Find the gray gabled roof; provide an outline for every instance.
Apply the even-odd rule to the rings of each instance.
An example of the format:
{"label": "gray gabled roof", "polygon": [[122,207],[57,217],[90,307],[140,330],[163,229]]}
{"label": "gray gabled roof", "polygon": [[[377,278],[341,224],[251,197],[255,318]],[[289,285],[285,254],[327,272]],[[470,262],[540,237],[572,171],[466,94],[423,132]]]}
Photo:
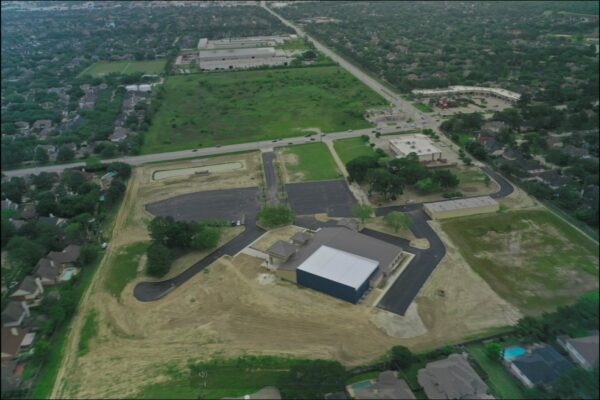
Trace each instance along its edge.
{"label": "gray gabled roof", "polygon": [[599,357],[599,334],[594,335],[580,338],[572,339],[566,339],[588,363],[593,366],[598,363]]}
{"label": "gray gabled roof", "polygon": [[20,303],[15,301],[11,301],[1,313],[1,319],[2,325],[9,323],[13,323],[18,321],[25,312],[24,308]]}
{"label": "gray gabled roof", "polygon": [[547,344],[533,351],[530,355],[519,357],[511,362],[522,372],[534,385],[551,383],[565,373],[568,372],[574,368],[573,364],[559,353],[552,347]]}
{"label": "gray gabled roof", "polygon": [[310,240],[311,236],[311,235],[305,232],[297,232],[291,237],[292,241],[303,245],[304,244]]}
{"label": "gray gabled roof", "polygon": [[286,242],[282,240],[279,240],[276,242],[267,249],[267,253],[274,256],[285,259],[289,258],[291,255],[295,254],[297,250],[296,246],[290,243]]}
{"label": "gray gabled roof", "polygon": [[405,381],[396,377],[396,372],[388,370],[380,373],[376,383],[363,389],[355,390],[355,398],[360,399],[414,399],[416,398]]}
{"label": "gray gabled roof", "polygon": [[60,276],[60,272],[57,267],[53,265],[52,261],[46,258],[41,258],[38,262],[34,271],[34,275],[43,278],[55,280]]}
{"label": "gray gabled roof", "polygon": [[61,252],[50,252],[47,257],[55,263],[57,264],[72,263],[76,262],[79,258],[80,254],[80,246],[76,245],[69,245]]}
{"label": "gray gabled roof", "polygon": [[24,278],[24,279],[19,286],[18,285],[17,291],[23,291],[29,293],[35,293],[38,289],[38,287],[36,283],[34,278],[29,275]]}

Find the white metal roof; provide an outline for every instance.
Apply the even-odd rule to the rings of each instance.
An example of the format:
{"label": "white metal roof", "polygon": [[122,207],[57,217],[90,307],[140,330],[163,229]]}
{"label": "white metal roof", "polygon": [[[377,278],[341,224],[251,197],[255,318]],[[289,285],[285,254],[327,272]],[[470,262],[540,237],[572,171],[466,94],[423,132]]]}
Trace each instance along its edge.
{"label": "white metal roof", "polygon": [[301,264],[298,269],[342,284],[357,289],[366,281],[377,268],[379,264],[378,261],[359,256],[354,254],[323,245]]}
{"label": "white metal roof", "polygon": [[433,143],[429,137],[421,134],[416,134],[414,135],[407,135],[400,138],[390,139],[389,142],[395,150],[399,151],[404,156],[414,152],[418,155],[428,155],[442,153],[439,149],[433,145]]}
{"label": "white metal roof", "polygon": [[518,93],[510,91],[505,89],[499,88],[480,87],[474,86],[464,86],[459,85],[455,86],[450,86],[444,89],[416,89],[411,92],[415,94],[430,95],[441,95],[461,93],[470,92],[475,92],[490,93],[513,100],[519,100],[521,95]]}
{"label": "white metal roof", "polygon": [[476,208],[488,206],[493,205],[498,205],[497,201],[489,196],[482,196],[480,197],[476,197],[452,200],[438,202],[428,203],[424,204],[424,208],[425,207],[432,211],[448,211],[462,209]]}

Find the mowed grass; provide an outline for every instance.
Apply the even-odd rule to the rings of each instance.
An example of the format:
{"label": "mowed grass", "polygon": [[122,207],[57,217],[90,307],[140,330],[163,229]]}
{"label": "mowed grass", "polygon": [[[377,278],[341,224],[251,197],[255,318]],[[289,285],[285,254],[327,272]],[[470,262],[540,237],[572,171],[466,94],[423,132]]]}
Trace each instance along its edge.
{"label": "mowed grass", "polygon": [[112,73],[123,74],[143,73],[146,74],[159,74],[163,72],[166,64],[166,60],[153,60],[149,61],[99,61],[91,65],[82,71],[79,76],[89,75],[93,77],[101,77]]}
{"label": "mowed grass", "polygon": [[583,293],[598,288],[598,245],[561,219],[549,212],[541,210],[523,210],[458,218],[441,221],[442,228],[451,238],[472,268],[503,298],[519,307],[526,314],[535,315],[572,302]]}
{"label": "mowed grass", "polygon": [[84,324],[81,330],[80,335],[80,339],[78,345],[78,356],[80,357],[86,354],[89,350],[89,344],[90,340],[97,336],[97,327],[96,314],[95,310],[93,310],[85,316]]}
{"label": "mowed grass", "polygon": [[361,156],[374,156],[375,152],[368,142],[366,143],[359,137],[355,138],[343,139],[334,141],[334,147],[338,155],[344,164],[345,164],[354,159]]}
{"label": "mowed grass", "polygon": [[414,107],[421,111],[421,112],[430,113],[434,111],[428,106],[424,104],[420,103],[412,103]]}
{"label": "mowed grass", "polygon": [[502,365],[499,361],[493,361],[487,356],[483,345],[472,345],[467,347],[468,352],[478,363],[488,376],[486,383],[494,397],[498,399],[522,399],[526,398],[524,390],[520,384]]}
{"label": "mowed grass", "polygon": [[118,299],[121,293],[127,284],[137,276],[137,270],[141,256],[145,253],[149,243],[141,242],[126,246],[120,249],[110,266],[104,281],[104,286],[106,291]]}
{"label": "mowed grass", "polygon": [[368,108],[387,104],[381,97],[338,66],[209,73],[168,77],[164,85],[164,97],[145,138],[143,153],[152,153],[264,140],[305,135],[307,128],[318,128],[327,133],[368,127],[372,125],[363,118],[364,111]]}
{"label": "mowed grass", "polygon": [[326,145],[322,143],[311,143],[284,148],[283,152],[285,160],[285,167],[291,181],[315,181],[336,179],[340,177],[334,159]]}

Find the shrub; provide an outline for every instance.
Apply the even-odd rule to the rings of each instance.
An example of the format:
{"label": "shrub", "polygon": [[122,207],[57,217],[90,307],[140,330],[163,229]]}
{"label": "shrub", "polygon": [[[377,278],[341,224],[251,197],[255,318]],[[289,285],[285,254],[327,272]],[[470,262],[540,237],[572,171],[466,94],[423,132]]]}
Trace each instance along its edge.
{"label": "shrub", "polygon": [[256,217],[261,225],[268,228],[272,228],[291,224],[294,220],[295,216],[293,212],[289,206],[285,205],[279,206],[266,206],[261,209]]}
{"label": "shrub", "polygon": [[148,248],[147,253],[147,271],[148,275],[156,277],[161,277],[165,275],[168,271],[171,263],[174,257],[174,252],[162,244],[157,242],[153,242]]}

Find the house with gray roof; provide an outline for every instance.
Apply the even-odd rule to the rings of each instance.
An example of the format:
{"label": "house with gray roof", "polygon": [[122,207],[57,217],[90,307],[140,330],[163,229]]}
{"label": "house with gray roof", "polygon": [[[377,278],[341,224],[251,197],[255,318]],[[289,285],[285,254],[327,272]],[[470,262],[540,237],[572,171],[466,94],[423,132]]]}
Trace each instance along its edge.
{"label": "house with gray roof", "polygon": [[34,277],[39,278],[43,286],[50,286],[58,284],[63,271],[62,267],[56,265],[53,261],[46,258],[41,258],[38,262],[34,270],[33,275]]}
{"label": "house with gray roof", "polygon": [[43,286],[39,277],[33,277],[28,274],[14,292],[10,296],[11,299],[15,301],[24,301],[30,306],[35,306],[39,305],[42,299],[43,293]]}
{"label": "house with gray roof", "polygon": [[429,399],[492,399],[485,384],[468,362],[464,356],[459,354],[451,354],[448,358],[441,360],[428,363],[423,369],[419,370],[417,376],[419,384],[423,387],[425,393]]}
{"label": "house with gray roof", "polygon": [[54,262],[54,264],[63,268],[74,265],[79,259],[80,255],[80,246],[71,244],[64,249],[60,252],[48,252],[47,258]]}
{"label": "house with gray roof", "polygon": [[18,210],[19,205],[18,204],[18,203],[13,202],[9,199],[8,198],[6,199],[1,201],[1,209],[4,210]]}
{"label": "house with gray roof", "polygon": [[406,382],[402,379],[398,379],[395,371],[388,370],[380,373],[378,378],[372,382],[370,386],[365,385],[358,389],[353,389],[351,384],[348,388],[348,391],[351,392],[352,397],[356,399],[377,399],[386,400],[405,399],[407,400],[416,398]]}
{"label": "house with gray roof", "polygon": [[1,327],[1,357],[2,361],[11,360],[15,358],[19,352],[24,339],[27,333],[27,329],[23,329],[19,327]]}
{"label": "house with gray roof", "polygon": [[21,326],[25,319],[30,316],[29,308],[25,302],[21,302],[11,301],[1,313],[1,321],[3,327],[16,327]]}
{"label": "house with gray roof", "polygon": [[567,352],[573,361],[588,371],[598,364],[600,351],[599,344],[599,336],[597,332],[596,334],[584,337],[574,339],[567,336],[558,337],[558,342]]}
{"label": "house with gray roof", "polygon": [[278,240],[269,247],[266,252],[269,256],[269,265],[278,265],[285,262],[297,252],[298,247],[293,244],[287,242],[282,240]]}
{"label": "house with gray roof", "polygon": [[524,385],[530,388],[540,385],[545,386],[550,385],[557,379],[564,374],[572,370],[574,366],[571,362],[559,353],[550,345],[545,344],[536,348],[526,355],[511,360],[509,369]]}
{"label": "house with gray roof", "polygon": [[291,238],[292,242],[297,245],[304,245],[310,240],[312,236],[306,232],[296,232]]}

